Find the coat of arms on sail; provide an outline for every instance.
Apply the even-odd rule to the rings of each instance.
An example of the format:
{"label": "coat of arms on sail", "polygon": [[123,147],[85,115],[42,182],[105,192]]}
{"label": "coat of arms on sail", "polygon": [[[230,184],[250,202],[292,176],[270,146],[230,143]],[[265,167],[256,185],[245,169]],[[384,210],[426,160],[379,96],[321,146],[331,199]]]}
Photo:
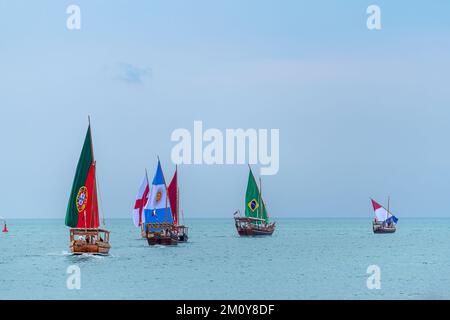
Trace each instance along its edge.
{"label": "coat of arms on sail", "polygon": [[259,204],[256,199],[252,199],[248,204],[248,206],[253,213],[256,209],[260,208],[259,207]]}
{"label": "coat of arms on sail", "polygon": [[84,186],[82,186],[79,190],[76,199],[76,204],[78,212],[80,213],[85,210],[88,198],[88,191],[86,187]]}

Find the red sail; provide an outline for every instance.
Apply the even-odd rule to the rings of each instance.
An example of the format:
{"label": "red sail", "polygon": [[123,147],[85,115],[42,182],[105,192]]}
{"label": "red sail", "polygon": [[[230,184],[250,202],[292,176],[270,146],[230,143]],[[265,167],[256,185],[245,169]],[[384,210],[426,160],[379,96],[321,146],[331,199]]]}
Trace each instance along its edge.
{"label": "red sail", "polygon": [[98,203],[96,186],[95,167],[95,163],[92,163],[90,168],[88,174],[83,191],[84,195],[87,199],[84,206],[79,211],[79,217],[77,225],[78,228],[99,228],[99,220]]}
{"label": "red sail", "polygon": [[91,221],[91,228],[99,228],[100,224],[99,214],[98,201],[97,188],[96,173],[96,169],[95,165],[96,165],[94,162],[94,186],[93,184],[94,192],[94,197],[92,205]]}
{"label": "red sail", "polygon": [[168,193],[173,220],[173,224],[178,225],[178,197],[177,176],[177,170],[176,170],[171,182],[170,183],[168,187]]}

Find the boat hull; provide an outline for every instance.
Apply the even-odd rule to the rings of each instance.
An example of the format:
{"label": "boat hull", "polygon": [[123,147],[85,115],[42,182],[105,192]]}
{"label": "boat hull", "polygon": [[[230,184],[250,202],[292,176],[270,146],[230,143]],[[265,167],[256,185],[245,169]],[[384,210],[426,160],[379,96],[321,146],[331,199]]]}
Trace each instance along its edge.
{"label": "boat hull", "polygon": [[266,229],[247,227],[243,228],[241,227],[237,227],[237,231],[240,236],[270,236],[273,234],[274,230],[274,228],[264,228]]}
{"label": "boat hull", "polygon": [[149,236],[148,238],[147,236],[147,241],[150,246],[157,245],[167,245],[165,246],[173,245],[177,245],[178,243],[178,239],[176,238],[164,236]]}
{"label": "boat hull", "polygon": [[251,219],[240,217],[235,217],[235,226],[239,236],[271,236],[275,230],[275,223],[265,224],[259,224],[251,223]]}
{"label": "boat hull", "polygon": [[157,245],[164,245],[169,246],[178,244],[178,233],[176,232],[176,228],[173,224],[167,223],[146,223],[146,237],[147,241],[150,246]]}
{"label": "boat hull", "polygon": [[391,233],[395,233],[396,231],[396,227],[394,226],[385,226],[381,224],[379,224],[373,223],[373,233],[378,234]]}
{"label": "boat hull", "polygon": [[70,248],[71,252],[76,255],[85,254],[90,254],[107,255],[109,254],[110,246],[108,243],[86,244],[81,243],[77,243],[77,241],[75,241],[71,244]]}
{"label": "boat hull", "polygon": [[75,229],[70,229],[70,250],[72,254],[77,255],[85,254],[104,255],[108,255],[111,247],[109,243],[109,231],[105,230],[86,228],[88,229],[73,228]]}
{"label": "boat hull", "polygon": [[377,228],[372,231],[376,234],[389,233],[394,233],[396,232],[396,228]]}

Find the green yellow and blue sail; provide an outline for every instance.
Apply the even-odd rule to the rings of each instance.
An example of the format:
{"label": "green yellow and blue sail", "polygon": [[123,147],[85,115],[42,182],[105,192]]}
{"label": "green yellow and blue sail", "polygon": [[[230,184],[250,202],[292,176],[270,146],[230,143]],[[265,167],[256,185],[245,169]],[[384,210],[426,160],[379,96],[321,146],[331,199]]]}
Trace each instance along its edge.
{"label": "green yellow and blue sail", "polygon": [[247,186],[245,202],[245,216],[247,217],[261,219],[267,223],[268,223],[269,219],[266,208],[264,202],[261,197],[261,193],[251,169],[249,171],[248,183]]}

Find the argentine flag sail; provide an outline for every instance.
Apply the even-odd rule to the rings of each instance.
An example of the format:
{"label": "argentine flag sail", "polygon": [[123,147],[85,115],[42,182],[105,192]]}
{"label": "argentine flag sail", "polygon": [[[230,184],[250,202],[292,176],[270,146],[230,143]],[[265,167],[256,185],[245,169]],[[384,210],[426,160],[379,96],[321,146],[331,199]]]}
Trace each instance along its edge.
{"label": "argentine flag sail", "polygon": [[167,196],[167,189],[164,177],[159,159],[158,164],[156,172],[152,182],[151,190],[149,198],[146,206],[144,209],[145,223],[172,223],[173,221],[169,203],[169,200]]}

